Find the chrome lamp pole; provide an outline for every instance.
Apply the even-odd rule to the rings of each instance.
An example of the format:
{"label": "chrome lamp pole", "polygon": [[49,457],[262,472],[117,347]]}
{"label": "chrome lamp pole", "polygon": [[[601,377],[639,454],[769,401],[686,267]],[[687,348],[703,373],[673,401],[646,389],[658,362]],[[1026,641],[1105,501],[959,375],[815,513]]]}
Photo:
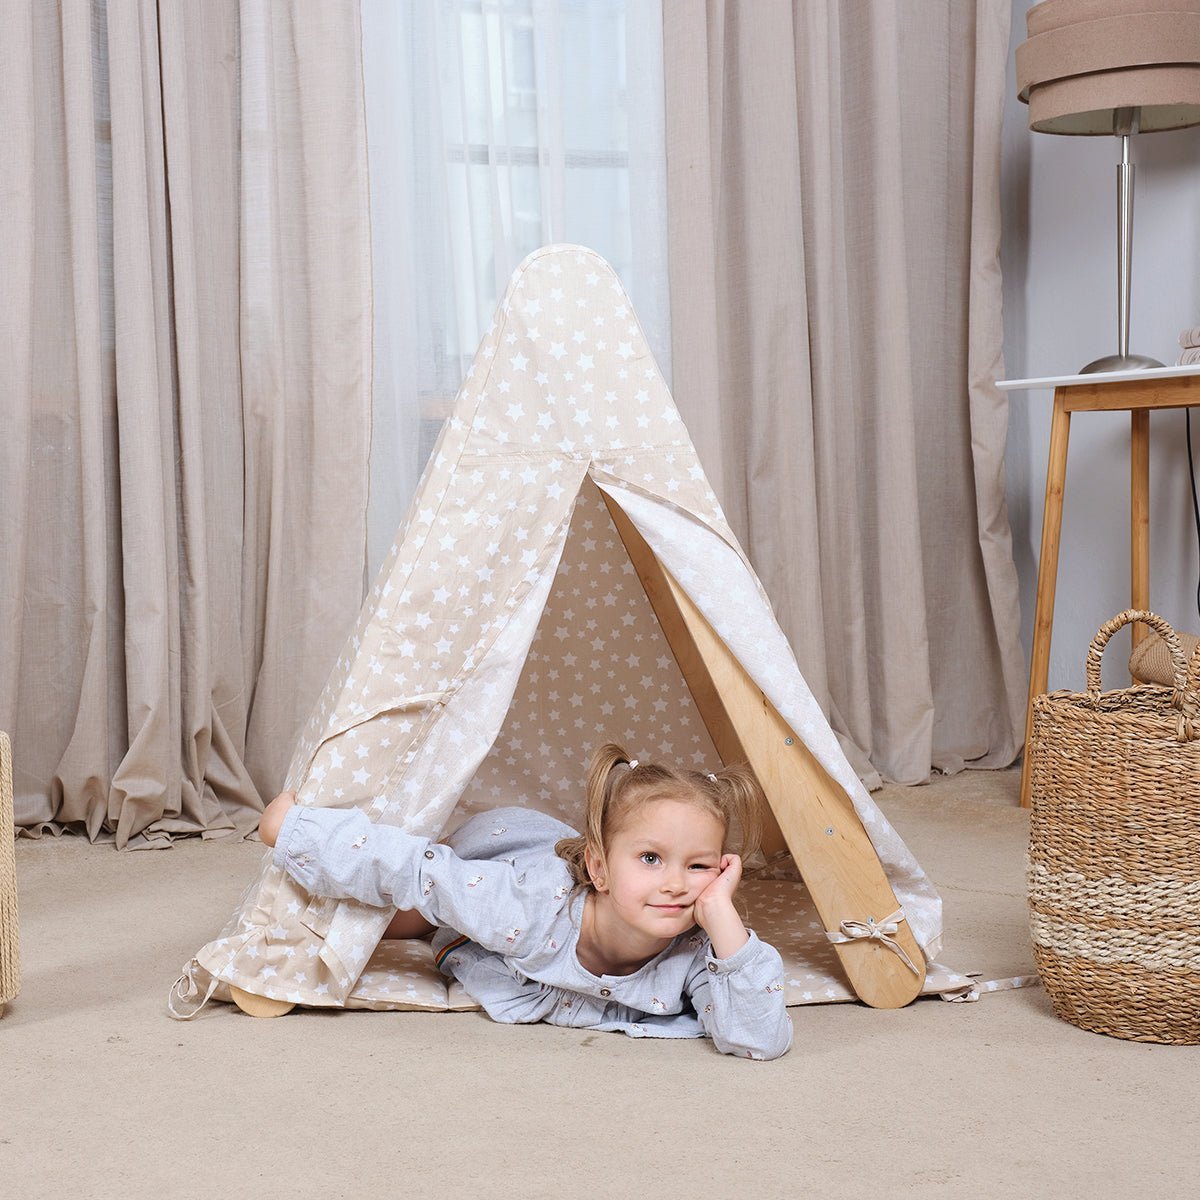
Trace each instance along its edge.
{"label": "chrome lamp pole", "polygon": [[1135,166],[1130,157],[1130,135],[1138,131],[1141,109],[1127,107],[1114,110],[1114,133],[1121,138],[1121,160],[1117,167],[1117,279],[1118,353],[1098,358],[1080,369],[1080,374],[1143,369],[1164,366],[1161,362],[1149,356],[1129,353],[1129,339]]}

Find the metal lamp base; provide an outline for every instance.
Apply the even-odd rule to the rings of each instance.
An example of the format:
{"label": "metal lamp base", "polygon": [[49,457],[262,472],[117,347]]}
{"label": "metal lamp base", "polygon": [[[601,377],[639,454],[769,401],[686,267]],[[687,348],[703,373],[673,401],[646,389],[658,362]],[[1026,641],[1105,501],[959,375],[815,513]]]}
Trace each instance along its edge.
{"label": "metal lamp base", "polygon": [[1128,353],[1129,341],[1134,189],[1134,165],[1130,158],[1130,135],[1140,128],[1141,110],[1135,107],[1113,109],[1113,130],[1121,139],[1121,160],[1118,164],[1117,244],[1118,354],[1103,356],[1081,368],[1079,374],[1110,372],[1132,372],[1165,366],[1160,361],[1147,356]]}
{"label": "metal lamp base", "polygon": [[1079,369],[1079,374],[1085,374],[1106,372],[1135,371],[1162,367],[1166,364],[1148,356],[1133,354],[1115,354],[1101,357]]}

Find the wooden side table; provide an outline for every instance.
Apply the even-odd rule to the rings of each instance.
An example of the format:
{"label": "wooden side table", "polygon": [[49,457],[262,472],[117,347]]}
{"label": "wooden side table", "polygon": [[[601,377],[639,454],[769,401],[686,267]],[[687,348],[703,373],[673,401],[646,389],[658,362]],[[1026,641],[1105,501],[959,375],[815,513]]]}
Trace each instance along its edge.
{"label": "wooden side table", "polygon": [[[996,385],[1003,390],[1054,390],[1054,396],[1039,565],[1020,796],[1021,806],[1030,805],[1029,745],[1034,697],[1045,692],[1047,687],[1070,422],[1072,412],[1127,411],[1131,413],[1130,470],[1131,533],[1131,609],[1149,608],[1149,417],[1152,410],[1200,407],[1200,365],[1157,368],[1136,372],[1119,372],[1001,381]],[[1134,645],[1145,633],[1144,627],[1133,625]]]}

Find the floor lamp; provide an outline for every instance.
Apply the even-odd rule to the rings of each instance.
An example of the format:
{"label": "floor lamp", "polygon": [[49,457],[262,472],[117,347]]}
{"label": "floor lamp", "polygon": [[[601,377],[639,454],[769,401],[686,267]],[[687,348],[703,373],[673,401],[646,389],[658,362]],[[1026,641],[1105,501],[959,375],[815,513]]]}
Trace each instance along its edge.
{"label": "floor lamp", "polygon": [[1130,157],[1130,135],[1200,125],[1200,0],[1044,0],[1026,13],[1028,39],[1016,49],[1017,94],[1029,107],[1029,126],[1034,131],[1070,135],[1115,135],[1121,139],[1117,202],[1117,280],[1118,352],[1098,359],[1081,368],[1081,373],[1145,369],[1164,365],[1153,358],[1129,352],[1130,295],[1134,185],[1134,166]]}

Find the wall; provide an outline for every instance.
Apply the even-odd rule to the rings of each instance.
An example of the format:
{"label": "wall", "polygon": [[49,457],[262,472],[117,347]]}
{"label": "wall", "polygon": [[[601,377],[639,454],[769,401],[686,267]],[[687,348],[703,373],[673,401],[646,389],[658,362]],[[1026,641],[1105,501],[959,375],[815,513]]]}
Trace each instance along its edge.
{"label": "wall", "polygon": [[[1014,378],[1069,374],[1101,354],[1116,353],[1116,169],[1121,142],[1109,137],[1065,137],[1030,133],[1026,107],[1016,100],[1012,52],[1025,36],[1026,2],[1015,0],[1002,163],[1002,206],[1006,376]],[[1084,413],[1072,417],[1049,687],[1082,687],[1085,648],[1100,624],[1129,605],[1129,414]],[[1133,138],[1131,155],[1137,165],[1130,349],[1172,365],[1179,355],[1178,332],[1200,324],[1200,128]],[[1179,628],[1197,633],[1197,551],[1182,410],[1155,414],[1151,420],[1151,605]],[[1007,490],[1015,557],[1020,577],[1023,639],[1028,656],[1033,620],[1052,393],[1042,391],[1010,393]],[[1128,640],[1115,640],[1105,665],[1105,685],[1120,687]],[[1200,470],[1200,412],[1193,414],[1193,452]]]}

